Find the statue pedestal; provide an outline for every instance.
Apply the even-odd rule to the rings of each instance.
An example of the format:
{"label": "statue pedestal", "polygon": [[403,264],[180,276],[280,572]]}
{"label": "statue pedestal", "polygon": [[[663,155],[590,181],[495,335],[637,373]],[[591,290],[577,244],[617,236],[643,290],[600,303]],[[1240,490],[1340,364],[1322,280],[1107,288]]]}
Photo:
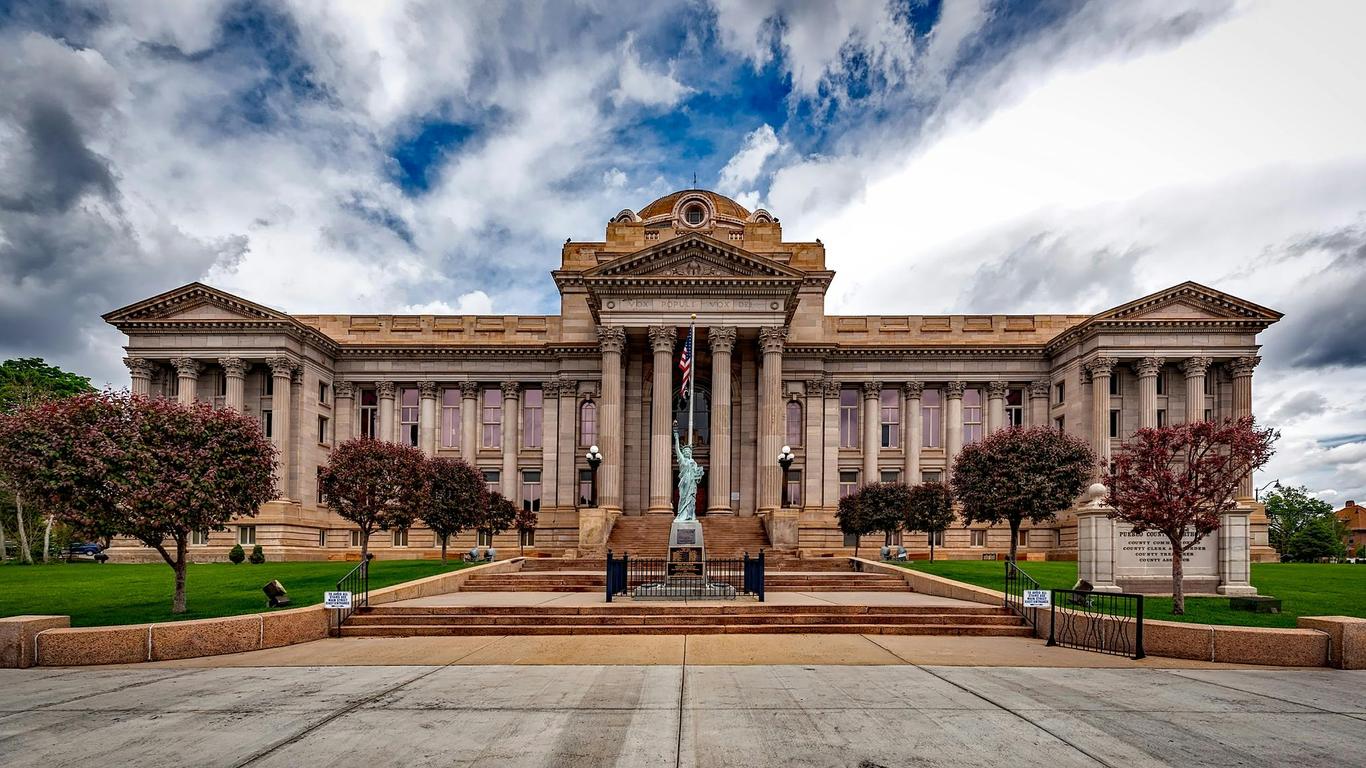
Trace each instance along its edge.
{"label": "statue pedestal", "polygon": [[666,577],[670,583],[684,579],[696,580],[701,585],[704,575],[705,551],[702,524],[698,521],[675,521],[671,525],[669,538]]}

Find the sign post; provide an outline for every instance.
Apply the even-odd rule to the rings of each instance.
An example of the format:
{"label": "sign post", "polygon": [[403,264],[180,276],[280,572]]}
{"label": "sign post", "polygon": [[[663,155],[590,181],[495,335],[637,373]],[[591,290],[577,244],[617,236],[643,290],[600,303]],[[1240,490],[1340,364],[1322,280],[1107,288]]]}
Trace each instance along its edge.
{"label": "sign post", "polygon": [[348,610],[352,608],[352,592],[348,591],[326,591],[324,597],[324,607],[332,609]]}

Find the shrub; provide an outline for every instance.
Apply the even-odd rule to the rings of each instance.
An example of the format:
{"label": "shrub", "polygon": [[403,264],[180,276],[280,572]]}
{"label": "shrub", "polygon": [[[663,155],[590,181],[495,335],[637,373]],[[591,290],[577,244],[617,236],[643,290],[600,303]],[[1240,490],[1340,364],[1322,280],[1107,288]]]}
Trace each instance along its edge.
{"label": "shrub", "polygon": [[248,559],[251,564],[263,564],[266,560],[261,545],[255,545]]}
{"label": "shrub", "polygon": [[1360,559],[1366,558],[1366,544],[1362,544],[1357,547],[1355,553],[1355,558]]}
{"label": "shrub", "polygon": [[228,558],[233,564],[239,564],[247,558],[241,544],[235,544],[229,553]]}

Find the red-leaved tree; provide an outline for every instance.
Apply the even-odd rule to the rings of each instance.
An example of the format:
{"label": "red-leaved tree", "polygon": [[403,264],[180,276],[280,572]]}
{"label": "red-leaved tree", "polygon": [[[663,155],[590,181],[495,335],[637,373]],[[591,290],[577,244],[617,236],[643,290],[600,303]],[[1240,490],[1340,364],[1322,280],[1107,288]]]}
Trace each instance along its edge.
{"label": "red-leaved tree", "polygon": [[[861,537],[868,534],[879,532],[890,534],[902,528],[906,519],[909,505],[910,489],[907,485],[897,482],[867,484],[841,499],[836,512],[836,521],[843,533]],[[858,556],[859,540],[856,539],[855,556]]]}
{"label": "red-leaved tree", "polygon": [[524,544],[526,537],[526,532],[535,530],[538,524],[538,513],[532,509],[529,502],[524,501],[522,507],[518,509],[514,517],[513,526],[519,533],[519,554],[524,552]]}
{"label": "red-leaved tree", "polygon": [[358,526],[360,531],[362,560],[367,559],[369,539],[375,530],[407,529],[427,505],[429,477],[425,457],[419,449],[380,440],[358,438],[344,442],[333,450],[328,462],[319,473],[319,486],[325,502],[332,511]]}
{"label": "red-leaved tree", "polygon": [[1095,455],[1084,440],[1043,426],[1026,428],[1012,427],[1000,430],[975,443],[963,447],[954,463],[951,484],[954,497],[960,503],[963,523],[981,522],[991,524],[1008,523],[1011,531],[1010,560],[1016,560],[1019,527],[1025,519],[1037,524],[1055,519],[1056,513],[1069,507],[1085,487],[1095,464]]}
{"label": "red-leaved tree", "polygon": [[484,514],[477,524],[476,529],[488,534],[490,541],[498,534],[513,526],[517,515],[517,509],[515,504],[498,492],[494,491],[489,493],[489,502]]}
{"label": "red-leaved tree", "polygon": [[474,529],[483,518],[489,502],[487,485],[479,471],[463,460],[438,457],[428,460],[429,483],[427,499],[423,506],[421,517],[440,539],[443,563],[447,562],[447,547],[449,538],[465,530]]}
{"label": "red-leaved tree", "polygon": [[1249,473],[1264,466],[1272,456],[1279,433],[1272,428],[1258,429],[1251,417],[1217,423],[1204,421],[1158,428],[1143,428],[1114,455],[1114,470],[1103,478],[1109,491],[1108,500],[1116,518],[1132,525],[1135,532],[1159,531],[1167,538],[1172,550],[1173,614],[1184,615],[1183,555],[1221,525],[1220,515],[1235,508],[1237,487]]}
{"label": "red-leaved tree", "polygon": [[952,495],[948,486],[938,482],[926,482],[911,487],[908,493],[905,526],[908,531],[923,531],[929,534],[930,562],[934,562],[935,542],[936,535],[950,527],[956,518],[952,506]]}

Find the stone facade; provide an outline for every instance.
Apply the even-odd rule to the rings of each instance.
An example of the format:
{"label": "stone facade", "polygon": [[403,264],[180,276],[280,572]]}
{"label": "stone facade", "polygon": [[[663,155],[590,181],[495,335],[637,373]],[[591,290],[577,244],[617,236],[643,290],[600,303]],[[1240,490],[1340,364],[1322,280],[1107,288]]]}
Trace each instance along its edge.
{"label": "stone facade", "polygon": [[[233,542],[261,544],[272,558],[345,558],[358,556],[350,527],[318,501],[315,475],[336,442],[360,436],[408,442],[433,455],[459,456],[485,472],[491,487],[539,509],[540,525],[531,544],[538,553],[599,552],[619,515],[669,514],[674,492],[669,429],[683,407],[678,397],[677,347],[696,315],[697,457],[707,470],[697,507],[708,515],[761,515],[774,547],[816,554],[852,549],[833,523],[840,494],[869,481],[945,479],[956,449],[1011,424],[1045,425],[1086,436],[1101,455],[1139,426],[1249,414],[1258,333],[1281,317],[1275,312],[1189,281],[1095,315],[828,315],[823,304],[832,279],[822,242],[785,242],[778,219],[708,191],[685,190],[613,217],[601,242],[567,242],[552,277],[561,295],[561,313],[552,316],[288,315],[196,282],[110,313],[104,318],[128,335],[127,359],[134,393],[212,401],[262,418],[280,451],[280,497],[251,518],[192,547],[201,559],[220,559]],[[941,553],[974,559],[1008,549],[1009,530],[974,527],[945,531]],[[1055,524],[1029,528],[1021,548],[1028,556],[1075,557],[1076,517],[1066,514]],[[432,533],[416,529],[371,541],[382,556],[434,556]],[[1267,558],[1265,519],[1246,488],[1254,560]],[[584,456],[590,444],[599,446],[605,460],[594,478]],[[515,531],[492,542],[504,556],[519,550]],[[784,444],[798,457],[785,478],[776,460]],[[914,552],[926,548],[925,536],[906,534],[902,543]],[[451,544],[457,552],[477,543],[471,533]]]}

